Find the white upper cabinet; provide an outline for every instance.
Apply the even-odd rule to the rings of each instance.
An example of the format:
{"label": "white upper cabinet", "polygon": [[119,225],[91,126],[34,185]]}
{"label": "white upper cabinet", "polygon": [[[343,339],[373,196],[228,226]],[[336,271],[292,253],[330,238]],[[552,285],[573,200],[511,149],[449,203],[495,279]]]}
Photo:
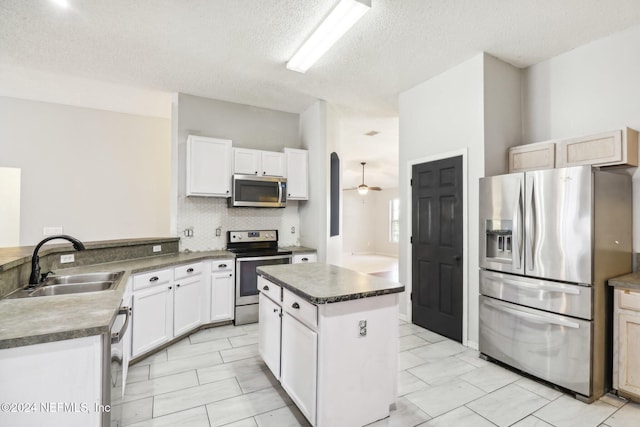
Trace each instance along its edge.
{"label": "white upper cabinet", "polygon": [[287,195],[288,200],[308,200],[308,150],[285,148],[284,153],[286,161],[286,173],[288,194]]}
{"label": "white upper cabinet", "polygon": [[231,152],[232,144],[231,140],[213,138],[190,135],[187,140],[186,196],[231,197],[231,163],[232,159]]}
{"label": "white upper cabinet", "polygon": [[284,153],[238,148],[233,148],[233,173],[245,175],[268,176],[281,177],[285,175],[284,160]]}

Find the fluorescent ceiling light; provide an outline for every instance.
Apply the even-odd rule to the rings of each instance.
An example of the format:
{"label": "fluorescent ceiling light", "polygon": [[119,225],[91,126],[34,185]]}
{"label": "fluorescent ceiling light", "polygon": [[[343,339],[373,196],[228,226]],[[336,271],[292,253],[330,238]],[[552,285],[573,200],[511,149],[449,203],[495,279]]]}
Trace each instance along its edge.
{"label": "fluorescent ceiling light", "polygon": [[53,3],[62,8],[69,8],[70,6],[69,2],[66,0],[51,0]]}
{"label": "fluorescent ceiling light", "polygon": [[364,13],[370,9],[370,1],[366,0],[340,0],[340,2],[307,40],[286,65],[288,69],[302,73],[306,72],[322,55],[364,15]]}

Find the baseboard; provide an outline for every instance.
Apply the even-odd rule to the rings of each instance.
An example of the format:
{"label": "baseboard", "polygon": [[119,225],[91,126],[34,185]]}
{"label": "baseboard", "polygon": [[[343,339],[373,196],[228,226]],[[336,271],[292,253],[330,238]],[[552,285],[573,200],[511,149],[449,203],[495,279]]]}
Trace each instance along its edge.
{"label": "baseboard", "polygon": [[477,343],[474,341],[467,340],[466,346],[475,350],[478,350],[479,348],[478,343]]}
{"label": "baseboard", "polygon": [[409,321],[407,315],[403,314],[399,314],[399,319],[409,323],[411,322]]}

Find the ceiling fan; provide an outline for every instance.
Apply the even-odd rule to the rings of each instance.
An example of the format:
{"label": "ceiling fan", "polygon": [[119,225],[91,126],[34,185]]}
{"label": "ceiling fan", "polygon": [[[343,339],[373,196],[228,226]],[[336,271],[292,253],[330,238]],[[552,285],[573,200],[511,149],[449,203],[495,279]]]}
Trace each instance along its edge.
{"label": "ceiling fan", "polygon": [[366,162],[361,162],[362,168],[362,184],[357,187],[353,188],[345,189],[348,190],[357,190],[360,195],[365,195],[367,194],[369,190],[375,191],[379,191],[383,190],[379,187],[377,187],[367,186],[364,182],[364,169]]}

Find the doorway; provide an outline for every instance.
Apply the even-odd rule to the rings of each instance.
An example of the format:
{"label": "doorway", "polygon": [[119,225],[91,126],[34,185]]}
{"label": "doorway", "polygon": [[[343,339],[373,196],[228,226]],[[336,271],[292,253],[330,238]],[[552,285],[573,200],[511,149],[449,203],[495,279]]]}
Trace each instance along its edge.
{"label": "doorway", "polygon": [[412,315],[411,322],[462,343],[463,331],[463,241],[463,164],[462,155],[413,165],[412,169],[412,225],[412,243],[411,247],[412,267],[412,293],[411,297]]}

